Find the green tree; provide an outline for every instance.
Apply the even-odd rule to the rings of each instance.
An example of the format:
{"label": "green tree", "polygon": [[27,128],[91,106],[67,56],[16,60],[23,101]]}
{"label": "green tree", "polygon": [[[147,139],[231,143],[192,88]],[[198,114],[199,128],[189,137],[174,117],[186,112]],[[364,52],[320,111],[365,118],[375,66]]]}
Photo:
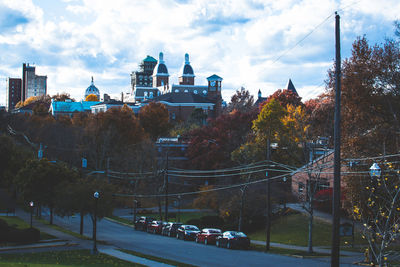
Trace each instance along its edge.
{"label": "green tree", "polygon": [[111,216],[115,204],[113,199],[113,195],[116,191],[115,186],[107,183],[107,181],[89,176],[78,179],[73,182],[62,183],[58,186],[57,191],[58,192],[56,202],[57,206],[56,209],[56,213],[62,216],[69,216],[75,213],[80,213],[80,234],[83,234],[84,219],[85,215],[90,214],[93,222],[94,218],[94,199],[93,194],[97,191],[101,194],[98,203],[97,217],[100,219],[106,216]]}
{"label": "green tree", "polygon": [[56,190],[61,183],[74,181],[77,177],[77,172],[70,169],[64,164],[59,162],[54,163],[50,162],[46,159],[38,160],[34,159],[28,161],[24,167],[17,173],[16,182],[18,191],[21,195],[24,202],[34,201],[39,206],[46,205],[50,211],[50,224],[53,224],[53,213],[55,206],[58,191]]}

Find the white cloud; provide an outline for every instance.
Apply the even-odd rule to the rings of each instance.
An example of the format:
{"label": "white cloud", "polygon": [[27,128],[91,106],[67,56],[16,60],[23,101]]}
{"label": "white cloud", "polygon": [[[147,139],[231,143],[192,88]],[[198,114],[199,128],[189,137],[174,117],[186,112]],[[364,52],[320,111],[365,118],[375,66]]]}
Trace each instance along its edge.
{"label": "white cloud", "polygon": [[[49,16],[49,8],[40,1],[22,0],[2,0],[2,4],[10,9],[17,10],[29,18],[29,23],[17,26],[13,31],[0,33],[0,45],[7,54],[0,57],[0,77],[19,75],[21,62],[35,61],[40,73],[48,76],[49,93],[70,89],[73,97],[80,98],[90,82],[90,76],[95,76],[95,81],[102,93],[118,94],[130,87],[130,73],[136,69],[140,61],[148,55],[157,56],[163,50],[172,81],[176,84],[184,53],[189,53],[198,84],[205,84],[205,77],[215,73],[224,78],[223,84],[225,101],[229,101],[232,92],[244,85],[256,97],[259,88],[265,96],[286,85],[288,78],[292,79],[301,96],[310,98],[319,91],[311,89],[323,82],[333,57],[334,41],[334,17],[321,24],[334,10],[339,10],[342,26],[343,54],[348,55],[354,38],[365,33],[372,34],[371,42],[381,41],[393,32],[392,21],[399,17],[400,3],[396,0],[384,0],[377,2],[373,0],[283,0],[279,1],[249,0],[231,0],[227,1],[209,0],[178,1],[168,0],[133,1],[129,0],[62,0],[63,9],[58,10],[57,16]],[[5,90],[0,90],[0,104],[4,104]],[[294,48],[297,43],[312,31],[311,35]]]}

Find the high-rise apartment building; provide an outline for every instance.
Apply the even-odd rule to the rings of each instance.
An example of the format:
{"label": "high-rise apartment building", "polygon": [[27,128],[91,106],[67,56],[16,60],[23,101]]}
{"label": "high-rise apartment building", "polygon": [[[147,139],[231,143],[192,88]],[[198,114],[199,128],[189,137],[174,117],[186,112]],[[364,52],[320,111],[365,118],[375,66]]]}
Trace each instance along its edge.
{"label": "high-rise apartment building", "polygon": [[28,98],[32,96],[39,96],[46,95],[47,91],[47,76],[40,76],[35,74],[35,66],[30,66],[29,64],[23,63],[22,74],[21,100],[24,101]]}
{"label": "high-rise apartment building", "polygon": [[7,111],[10,111],[14,109],[16,104],[21,100],[21,88],[22,80],[19,78],[7,78],[6,87],[6,107]]}

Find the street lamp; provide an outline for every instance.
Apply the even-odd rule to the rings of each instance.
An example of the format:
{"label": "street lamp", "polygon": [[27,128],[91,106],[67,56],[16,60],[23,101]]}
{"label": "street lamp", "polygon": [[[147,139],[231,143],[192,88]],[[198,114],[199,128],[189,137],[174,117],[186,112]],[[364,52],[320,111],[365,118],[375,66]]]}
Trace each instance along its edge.
{"label": "street lamp", "polygon": [[97,215],[97,208],[99,196],[99,192],[96,191],[93,196],[94,196],[95,202],[94,216],[93,227],[93,248],[92,253],[93,255],[97,255],[98,253],[96,241],[97,241],[96,239]]}
{"label": "street lamp", "polygon": [[30,228],[32,228],[32,222],[33,214],[34,202],[32,201],[31,200],[29,204],[30,208]]}
{"label": "street lamp", "polygon": [[376,177],[380,177],[381,175],[381,169],[377,163],[373,163],[371,167],[370,168],[370,173],[369,171],[371,178]]}

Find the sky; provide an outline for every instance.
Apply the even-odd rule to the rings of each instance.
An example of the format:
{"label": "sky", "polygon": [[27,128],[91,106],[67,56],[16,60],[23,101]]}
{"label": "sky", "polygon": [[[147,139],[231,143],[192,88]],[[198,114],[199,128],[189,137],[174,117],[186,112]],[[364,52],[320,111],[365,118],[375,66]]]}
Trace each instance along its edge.
{"label": "sky", "polygon": [[140,63],[148,54],[158,59],[159,52],[163,52],[170,76],[170,84],[177,84],[185,53],[190,54],[190,61],[196,76],[196,85],[207,85],[206,78],[214,73],[223,78],[222,95],[227,103],[238,88],[245,87],[256,99],[259,88],[264,98],[279,89],[285,88],[290,77],[303,101],[314,98],[324,91],[324,81],[335,57],[335,41],[334,37],[335,11],[341,16],[341,50],[342,58],[350,57],[352,44],[357,37],[365,35],[371,44],[381,44],[388,38],[394,38],[394,21],[400,19],[400,1],[392,0],[210,0],[0,0],[0,105],[6,105],[6,77],[21,77],[23,62],[36,65],[36,75],[48,75],[48,95],[67,92],[78,101],[82,99],[92,77],[101,94],[106,93],[118,99],[122,93],[131,92],[130,74],[138,69]]}

